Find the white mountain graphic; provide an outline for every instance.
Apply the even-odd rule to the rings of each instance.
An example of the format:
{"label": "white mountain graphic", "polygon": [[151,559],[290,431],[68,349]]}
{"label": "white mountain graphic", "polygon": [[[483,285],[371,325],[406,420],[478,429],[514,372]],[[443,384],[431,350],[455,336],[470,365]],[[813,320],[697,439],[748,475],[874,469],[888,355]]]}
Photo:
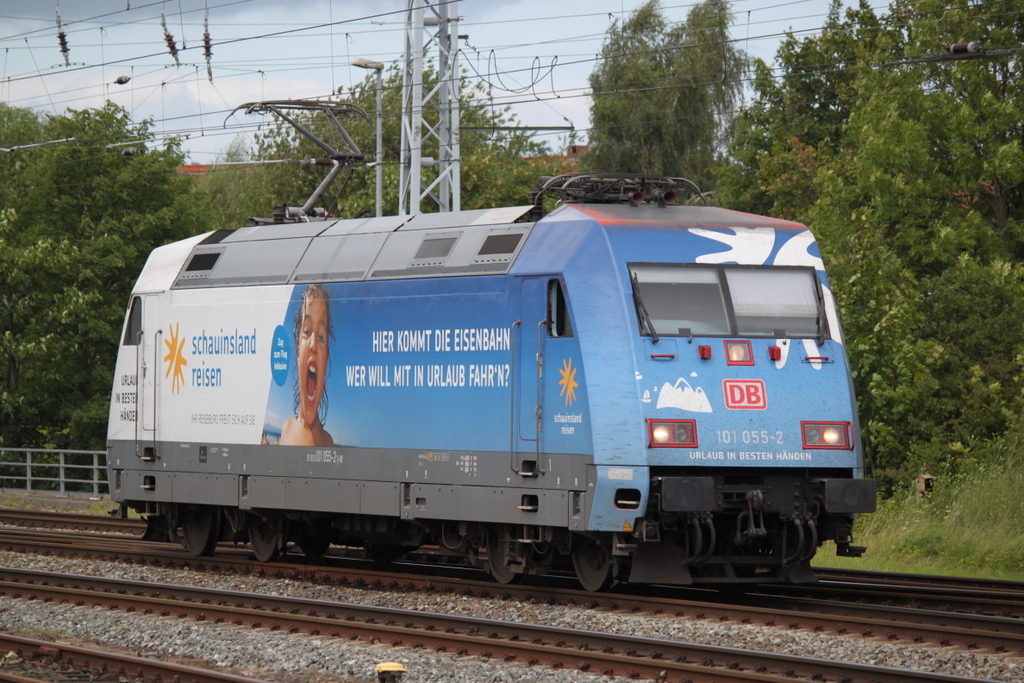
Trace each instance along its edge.
{"label": "white mountain graphic", "polygon": [[[713,410],[701,386],[695,389],[683,378],[679,378],[674,386],[665,381],[659,393],[657,408],[677,408],[685,411],[709,413]],[[680,389],[680,384],[685,384],[685,388]]]}

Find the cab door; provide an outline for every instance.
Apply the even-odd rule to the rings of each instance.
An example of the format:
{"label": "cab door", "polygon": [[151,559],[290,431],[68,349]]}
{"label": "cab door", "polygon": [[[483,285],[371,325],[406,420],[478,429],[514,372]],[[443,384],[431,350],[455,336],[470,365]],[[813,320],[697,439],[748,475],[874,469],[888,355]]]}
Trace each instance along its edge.
{"label": "cab door", "polygon": [[138,408],[136,424],[136,455],[146,461],[156,460],[157,454],[156,432],[157,428],[157,401],[160,343],[162,333],[159,327],[159,297],[155,296],[136,297],[135,301],[142,304],[141,316],[142,326],[139,332],[139,342],[137,348]]}
{"label": "cab door", "polygon": [[532,277],[521,280],[520,321],[516,355],[515,414],[513,422],[513,440],[512,469],[524,477],[536,477],[539,473],[539,455],[542,446],[544,359],[546,332],[546,290],[548,277]]}

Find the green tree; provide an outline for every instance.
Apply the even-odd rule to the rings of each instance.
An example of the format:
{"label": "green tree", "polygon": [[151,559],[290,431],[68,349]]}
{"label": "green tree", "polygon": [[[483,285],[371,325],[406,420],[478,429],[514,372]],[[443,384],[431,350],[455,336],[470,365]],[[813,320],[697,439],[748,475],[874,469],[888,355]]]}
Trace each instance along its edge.
{"label": "green tree", "polygon": [[650,0],[621,22],[616,21],[608,31],[599,63],[589,78],[593,96],[589,150],[582,161],[588,171],[642,173],[687,177],[705,189],[711,189],[714,167],[722,161],[742,92],[742,79],[749,59],[729,38],[730,6],[727,0],[706,0],[694,6],[684,22],[671,27],[663,16],[658,0]]}
{"label": "green tree", "polygon": [[46,121],[36,133],[40,141],[71,140],[17,151],[19,170],[5,175],[0,221],[0,363],[4,376],[0,405],[0,441],[3,445],[101,448],[104,444],[114,362],[129,290],[153,247],[203,231],[206,196],[195,189],[193,179],[176,172],[183,158],[176,145],[154,149],[148,123],[133,124],[126,111],[109,103],[102,109],[67,112]]}
{"label": "green tree", "polygon": [[843,149],[845,128],[856,101],[856,83],[860,71],[873,65],[870,60],[879,37],[879,24],[874,12],[866,1],[842,14],[840,0],[833,0],[827,18],[820,33],[801,39],[789,35],[781,43],[772,68],[759,59],[754,59],[754,100],[737,119],[730,149],[732,163],[719,168],[717,190],[720,203],[742,210],[790,218],[807,209],[817,197],[813,179],[820,165],[827,162]]}
{"label": "green tree", "polygon": [[[820,35],[784,43],[777,57],[777,74],[760,67],[756,102],[740,120],[732,153],[737,163],[723,175],[720,197],[730,205],[808,221],[818,234],[844,320],[859,399],[863,432],[875,473],[909,477],[923,469],[956,472],[960,462],[994,442],[1021,415],[1024,372],[1020,333],[1024,326],[1024,246],[1021,241],[1024,216],[1024,98],[1014,80],[1024,63],[1018,54],[998,49],[1020,46],[1024,29],[1016,13],[998,12],[962,1],[894,0],[887,15],[876,16],[864,3],[840,20],[837,6]],[[967,39],[978,40],[991,51],[977,59],[941,59],[949,44]]]}
{"label": "green tree", "polygon": [[[516,118],[506,110],[491,108],[481,87],[470,87],[464,78],[460,96],[461,154],[461,209],[467,209],[526,204],[539,176],[558,174],[571,169],[564,158],[553,156],[545,145],[533,142],[527,133],[498,129],[516,125]],[[219,208],[219,227],[234,228],[245,223],[250,216],[266,216],[275,205],[304,203],[327,173],[327,168],[306,163],[217,167],[206,181]],[[365,157],[365,161],[341,173],[319,204],[335,215],[347,218],[375,214],[375,170],[366,165],[374,160],[375,149],[376,74],[370,73],[342,98],[361,107],[368,115],[344,120],[343,125]],[[383,85],[383,133],[384,163],[383,182],[384,216],[398,213],[402,75],[396,67],[386,73]],[[325,157],[324,152],[287,124],[273,121],[266,131],[256,136],[247,152],[236,145],[226,151],[226,160],[241,160],[248,155],[255,162],[284,159],[303,160]],[[322,116],[299,116],[302,123],[338,149],[343,146]],[[436,71],[425,69],[425,91],[436,83]],[[422,155],[437,158],[436,143],[427,140]],[[428,107],[424,113],[430,125],[436,125],[436,112]],[[424,174],[427,179],[432,171],[425,168]]]}

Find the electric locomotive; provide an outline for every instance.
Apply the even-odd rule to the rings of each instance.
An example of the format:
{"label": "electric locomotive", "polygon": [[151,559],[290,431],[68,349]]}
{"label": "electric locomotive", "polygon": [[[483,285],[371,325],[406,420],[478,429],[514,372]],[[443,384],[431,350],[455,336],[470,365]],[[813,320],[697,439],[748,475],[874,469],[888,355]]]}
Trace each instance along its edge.
{"label": "electric locomotive", "polygon": [[[112,499],[148,518],[153,536],[179,541],[195,556],[210,553],[219,540],[249,541],[258,560],[273,561],[292,546],[316,557],[333,544],[363,547],[369,557],[385,562],[427,544],[485,569],[501,583],[570,566],[588,590],[616,582],[694,584],[814,581],[809,562],[822,542],[833,541],[839,554],[857,556],[865,549],[851,543],[855,515],[875,510],[875,481],[865,479],[850,372],[833,299],[813,234],[802,224],[711,207],[676,204],[678,192],[700,193],[683,180],[608,174],[547,178],[531,206],[342,220],[327,217],[274,221],[201,235],[153,250],[131,294],[117,363],[107,442]],[[543,216],[542,199],[553,194],[560,206]]]}

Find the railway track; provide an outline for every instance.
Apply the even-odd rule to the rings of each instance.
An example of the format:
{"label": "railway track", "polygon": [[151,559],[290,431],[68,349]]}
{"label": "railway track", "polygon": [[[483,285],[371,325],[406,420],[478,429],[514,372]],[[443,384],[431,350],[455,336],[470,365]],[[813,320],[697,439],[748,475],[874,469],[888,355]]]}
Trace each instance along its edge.
{"label": "railway track", "polygon": [[[332,558],[320,565],[293,563],[260,564],[250,559],[245,549],[222,545],[211,558],[192,558],[173,545],[95,536],[83,537],[54,532],[34,532],[7,529],[0,532],[0,547],[18,548],[27,552],[109,559],[171,567],[190,566],[203,569],[303,579],[321,583],[395,591],[443,592],[483,598],[491,597],[559,605],[575,605],[620,612],[636,612],[720,623],[751,624],[897,642],[902,641],[1024,655],[1024,620],[1005,614],[1024,612],[1024,593],[1011,583],[1004,592],[999,581],[967,588],[950,588],[927,577],[916,587],[908,574],[896,577],[897,587],[884,583],[884,575],[857,572],[854,576],[823,573],[824,597],[798,597],[765,593],[725,597],[712,592],[669,588],[635,590],[597,594],[555,586],[501,585],[485,580],[436,575],[437,565],[425,567],[428,573],[408,573],[414,567],[395,565],[396,571],[380,571],[362,563],[345,562]],[[915,604],[923,596],[946,605],[943,609],[923,609]],[[531,655],[508,652],[511,661],[547,661]],[[880,604],[866,604],[857,592],[861,587]],[[943,598],[964,598],[967,591],[971,609]],[[404,644],[417,641],[415,635],[393,636]],[[590,670],[603,671],[602,662],[582,664]],[[852,681],[865,680],[861,672],[848,678]],[[836,598],[846,592],[845,598],[862,602],[849,602]],[[548,663],[570,666],[563,659]]]}
{"label": "railway track", "polygon": [[[846,584],[862,584],[893,588],[928,588],[960,591],[973,590],[972,597],[989,592],[995,594],[1019,593],[1024,596],[1024,582],[944,576],[911,574],[816,567],[814,571],[817,577],[831,587]],[[36,529],[56,529],[92,531],[99,534],[122,533],[140,538],[145,533],[146,523],[138,518],[126,519],[112,516],[0,508],[0,525],[15,526]]]}
{"label": "railway track", "polygon": [[96,683],[132,681],[174,681],[178,683],[262,683],[258,680],[226,672],[204,669],[146,657],[139,657],[111,651],[89,648],[13,635],[0,632],[0,652],[12,653],[16,656],[0,663],[0,680],[12,683],[55,683],[87,680]]}
{"label": "railway track", "polygon": [[508,599],[662,615],[725,623],[754,624],[870,638],[986,650],[1024,655],[1024,595],[987,588],[966,595],[946,593],[935,587],[887,589],[879,593],[874,583],[867,588],[829,579],[824,586],[791,588],[796,595],[780,594],[776,586],[767,592],[724,597],[714,592],[670,587],[631,589],[616,592],[592,593],[554,585],[498,585],[483,577],[481,572],[459,572],[462,576],[438,576],[435,571],[411,574],[409,565],[395,564],[391,571],[376,570],[364,562],[342,562],[316,565],[293,563],[262,564],[251,559],[245,549],[222,545],[212,558],[194,558],[169,544],[94,537],[82,538],[61,533],[2,530],[0,534],[0,546],[28,552],[162,565],[303,579],[331,584],[391,590],[453,592],[472,597],[500,596]]}
{"label": "railway track", "polygon": [[874,604],[933,610],[959,615],[980,614],[1006,617],[1016,619],[1024,618],[1024,593],[1011,589],[982,588],[943,586],[897,582],[884,582],[881,576],[877,581],[862,582],[823,579],[818,585],[796,586],[762,586],[757,590],[760,594],[791,598],[800,597],[824,600],[841,601],[845,603],[868,602]]}
{"label": "railway track", "polygon": [[819,579],[833,581],[914,587],[927,586],[939,588],[990,590],[1006,593],[1013,592],[1024,594],[1024,582],[993,579],[887,572],[819,567],[814,570]]}
{"label": "railway track", "polygon": [[898,682],[929,681],[968,682],[977,679],[725,647],[476,618],[385,607],[341,603],[142,582],[5,569],[0,571],[0,596],[143,614],[292,633],[411,647],[496,660],[596,672],[607,675],[664,681],[772,682],[808,680]]}
{"label": "railway track", "polygon": [[6,508],[0,508],[0,524],[18,527],[91,531],[104,534],[119,533],[141,537],[146,531],[146,522],[138,518],[124,518],[107,515],[98,515],[32,510],[17,510]]}

